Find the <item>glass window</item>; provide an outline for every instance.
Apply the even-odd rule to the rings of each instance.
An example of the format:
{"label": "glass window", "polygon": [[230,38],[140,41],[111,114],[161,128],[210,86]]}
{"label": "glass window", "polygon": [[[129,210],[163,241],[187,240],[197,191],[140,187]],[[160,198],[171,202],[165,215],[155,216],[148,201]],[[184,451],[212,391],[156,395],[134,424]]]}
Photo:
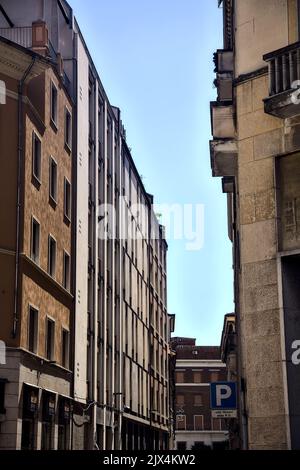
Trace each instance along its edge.
{"label": "glass window", "polygon": [[40,247],[40,224],[38,223],[36,219],[32,218],[31,235],[31,259],[37,263],[39,263]]}
{"label": "glass window", "polygon": [[32,143],[32,167],[33,177],[37,179],[40,183],[41,179],[41,141],[35,132],[33,132]]}
{"label": "glass window", "polygon": [[57,164],[54,159],[50,156],[49,171],[49,194],[50,198],[56,202],[57,200]]}

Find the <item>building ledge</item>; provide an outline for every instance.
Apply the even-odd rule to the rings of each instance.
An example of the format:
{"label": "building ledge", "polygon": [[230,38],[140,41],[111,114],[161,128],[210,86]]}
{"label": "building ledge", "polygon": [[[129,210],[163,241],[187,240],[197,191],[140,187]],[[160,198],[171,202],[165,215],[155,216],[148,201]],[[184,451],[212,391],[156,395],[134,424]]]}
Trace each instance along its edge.
{"label": "building ledge", "polygon": [[215,140],[210,140],[210,153],[212,173],[213,177],[231,177],[236,175],[237,169],[237,159],[238,153],[237,144],[235,140],[224,140],[219,139]]}

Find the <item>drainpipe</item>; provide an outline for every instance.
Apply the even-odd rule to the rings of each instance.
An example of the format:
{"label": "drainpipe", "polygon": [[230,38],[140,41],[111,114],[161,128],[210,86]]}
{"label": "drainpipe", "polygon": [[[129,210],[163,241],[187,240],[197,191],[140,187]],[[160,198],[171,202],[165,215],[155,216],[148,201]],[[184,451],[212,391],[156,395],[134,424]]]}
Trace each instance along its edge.
{"label": "drainpipe", "polygon": [[31,63],[25,72],[22,78],[19,82],[18,87],[18,166],[17,189],[17,202],[16,225],[16,256],[15,279],[14,305],[13,329],[12,334],[13,338],[16,338],[17,331],[18,317],[18,299],[19,277],[19,266],[20,244],[20,221],[21,199],[21,176],[22,170],[21,166],[23,153],[23,94],[24,86],[25,82],[31,71],[36,61],[36,57],[33,57]]}

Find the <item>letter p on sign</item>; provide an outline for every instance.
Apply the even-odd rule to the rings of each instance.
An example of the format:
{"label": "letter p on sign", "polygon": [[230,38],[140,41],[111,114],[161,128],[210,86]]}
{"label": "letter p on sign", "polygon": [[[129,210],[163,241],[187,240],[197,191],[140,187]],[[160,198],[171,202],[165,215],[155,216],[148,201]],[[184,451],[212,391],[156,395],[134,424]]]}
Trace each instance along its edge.
{"label": "letter p on sign", "polygon": [[237,401],[236,384],[235,382],[216,382],[211,384],[210,388],[211,394],[211,410],[231,410],[236,409],[237,405]]}
{"label": "letter p on sign", "polygon": [[232,392],[230,386],[223,384],[219,384],[221,385],[217,385],[216,390],[216,403],[218,407],[222,405],[222,400],[226,400],[226,399],[230,398]]}

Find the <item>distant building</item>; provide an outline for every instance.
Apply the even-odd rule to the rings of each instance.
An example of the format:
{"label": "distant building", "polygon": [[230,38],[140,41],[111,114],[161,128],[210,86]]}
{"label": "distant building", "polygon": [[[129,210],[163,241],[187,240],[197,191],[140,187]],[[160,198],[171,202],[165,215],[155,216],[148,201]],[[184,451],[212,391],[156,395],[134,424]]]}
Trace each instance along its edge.
{"label": "distant building", "polygon": [[175,399],[176,421],[176,448],[179,450],[199,450],[208,448],[217,449],[226,448],[228,444],[228,434],[224,420],[213,418],[210,407],[210,382],[226,381],[226,365],[221,361],[220,352],[220,348],[216,346],[196,346],[196,340],[194,339],[177,337],[172,339],[172,346],[176,353],[176,368],[175,372],[176,390]]}

